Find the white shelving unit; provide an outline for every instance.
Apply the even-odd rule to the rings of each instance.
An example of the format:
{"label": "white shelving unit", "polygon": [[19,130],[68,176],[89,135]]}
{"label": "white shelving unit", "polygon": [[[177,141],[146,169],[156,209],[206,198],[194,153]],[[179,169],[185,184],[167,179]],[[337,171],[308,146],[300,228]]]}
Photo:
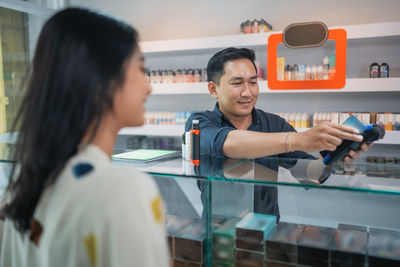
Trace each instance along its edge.
{"label": "white shelving unit", "polygon": [[[298,106],[297,101],[307,101],[305,95],[311,95],[313,103],[325,103],[332,99],[338,103],[344,101],[338,109],[345,110],[358,110],[368,111],[371,106],[380,99],[392,100],[390,108],[381,102],[376,109],[388,112],[400,112],[395,101],[400,91],[400,78],[373,79],[365,78],[347,78],[345,87],[340,89],[278,90],[270,90],[266,80],[259,80],[260,95],[258,104],[259,108],[272,106],[264,101],[269,98],[273,101],[284,101],[286,105]],[[210,55],[216,50],[228,47],[248,47],[266,53],[269,35],[277,32],[263,34],[243,34],[198,38],[144,42],[140,43],[141,49],[153,62],[155,70],[175,63],[175,67],[184,64],[186,60],[203,62]],[[390,51],[383,50],[384,59],[380,53],[381,60],[398,62],[399,57],[394,56],[398,53],[393,49],[393,45],[400,47],[398,39],[400,35],[400,21],[392,22],[334,27],[346,29],[348,41],[348,52],[349,62],[360,57],[366,57],[366,61],[356,66],[362,68],[375,61],[375,55],[370,54],[386,44],[386,40],[391,40],[389,44]],[[201,110],[195,105],[199,102],[203,103],[209,94],[206,82],[195,83],[152,84],[154,99],[152,109],[161,110],[160,106],[167,107],[165,103],[169,101],[175,101],[168,111],[182,111],[186,110],[179,107],[193,100],[193,110]],[[143,135],[180,137],[184,130],[184,125],[146,125],[142,127],[122,129],[119,134],[124,135]],[[376,143],[380,144],[400,145],[400,131],[386,132],[385,138]],[[353,68],[352,77],[367,77],[359,74],[357,68],[354,73],[354,65],[349,66]],[[349,101],[344,100],[353,99],[357,95],[353,93],[361,93],[361,100]],[[164,64],[156,64],[159,58],[163,60]],[[366,44],[362,51],[358,51],[359,46]],[[313,105],[314,113],[317,105]],[[399,66],[396,62],[394,69]],[[306,129],[297,129],[301,132]],[[370,43],[373,39],[374,44]]]}
{"label": "white shelving unit", "polygon": [[[184,130],[184,125],[145,125],[141,127],[129,127],[121,129],[119,133],[121,135],[139,135],[158,136],[179,137],[183,134]],[[400,145],[400,131],[387,131],[384,138],[374,143],[378,144],[389,144]],[[297,129],[298,132],[303,132],[309,129],[299,128],[301,129]]]}
{"label": "white shelving unit", "polygon": [[[281,33],[283,32],[270,32],[272,33],[249,34],[243,34],[220,36],[201,38],[181,39],[143,42],[139,43],[143,53],[160,53],[177,51],[204,50],[222,48],[234,46],[239,47],[244,46],[248,47],[261,46],[265,46],[267,45],[269,34]],[[400,35],[400,22],[389,22],[385,23],[368,24],[356,25],[351,25],[334,28],[342,28],[346,30],[348,39],[353,39],[370,38],[392,36]]]}
{"label": "white shelving unit", "polygon": [[[340,89],[314,89],[302,90],[298,89],[292,90],[272,90],[268,88],[267,81],[259,81],[260,94],[277,93],[330,93],[363,92],[400,92],[400,78],[371,79],[367,78],[361,79],[347,79],[345,87]],[[153,91],[152,94],[157,95],[182,94],[209,94],[207,86],[207,82],[201,82],[199,83],[187,83],[157,84],[152,84]]]}

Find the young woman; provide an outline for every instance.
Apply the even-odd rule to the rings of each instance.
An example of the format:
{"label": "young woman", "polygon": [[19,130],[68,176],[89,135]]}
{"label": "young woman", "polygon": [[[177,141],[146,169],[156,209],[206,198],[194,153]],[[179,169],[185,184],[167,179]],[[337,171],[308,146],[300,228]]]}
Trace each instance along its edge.
{"label": "young woman", "polygon": [[169,261],[164,229],[162,200],[156,187],[150,177],[131,168],[112,165],[110,158],[118,132],[122,127],[143,125],[144,121],[144,103],[151,90],[144,72],[144,60],[138,45],[138,35],[132,27],[118,20],[85,9],[69,8],[56,14],[46,22],[39,37],[34,57],[27,90],[17,120],[20,127],[19,137],[20,147],[16,155],[17,164],[14,168],[1,210],[0,233],[0,266],[72,266],[168,266]]}

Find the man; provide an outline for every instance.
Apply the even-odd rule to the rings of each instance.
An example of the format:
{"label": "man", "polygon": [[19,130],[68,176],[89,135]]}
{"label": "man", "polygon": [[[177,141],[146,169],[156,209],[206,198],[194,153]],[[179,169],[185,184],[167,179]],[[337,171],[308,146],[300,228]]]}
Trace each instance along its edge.
{"label": "man", "polygon": [[[209,61],[207,68],[209,93],[217,100],[214,110],[196,113],[189,118],[186,123],[186,132],[190,129],[191,120],[196,119],[200,121],[201,143],[201,154],[207,154],[217,157],[242,158],[256,158],[274,155],[284,158],[314,158],[305,152],[310,152],[326,150],[334,150],[345,139],[361,141],[362,137],[357,130],[346,126],[325,122],[313,127],[307,131],[299,133],[281,117],[254,108],[258,97],[259,91],[254,51],[244,48],[228,48],[216,53]],[[352,161],[360,155],[357,151],[350,151],[344,160]],[[362,144],[362,150],[366,150],[368,145]]]}
{"label": "man", "polygon": [[[275,171],[278,171],[278,164],[288,168],[293,167],[297,161],[284,160],[288,158],[301,158],[316,159],[305,152],[310,152],[326,150],[334,150],[345,139],[361,141],[363,136],[358,135],[358,131],[352,128],[327,122],[318,125],[305,132],[299,133],[281,117],[255,108],[259,92],[256,67],[254,62],[255,56],[254,51],[244,48],[227,48],[217,53],[209,60],[207,69],[209,93],[217,100],[214,110],[195,113],[186,121],[185,130],[189,130],[193,119],[199,120],[200,130],[200,152],[214,157],[241,158],[259,158],[269,156],[276,156],[283,159],[278,161],[265,160],[261,159],[260,163]],[[254,212],[276,215],[279,221],[279,212],[277,192],[277,188],[272,186],[254,186]],[[350,151],[345,158],[346,161],[352,161],[360,156],[357,151]],[[204,204],[204,184],[199,182],[199,187],[202,192],[202,198]],[[366,150],[368,145],[362,144],[362,150]],[[321,173],[324,166],[321,161]],[[213,192],[219,191],[214,188]],[[226,188],[221,190],[230,190]]]}

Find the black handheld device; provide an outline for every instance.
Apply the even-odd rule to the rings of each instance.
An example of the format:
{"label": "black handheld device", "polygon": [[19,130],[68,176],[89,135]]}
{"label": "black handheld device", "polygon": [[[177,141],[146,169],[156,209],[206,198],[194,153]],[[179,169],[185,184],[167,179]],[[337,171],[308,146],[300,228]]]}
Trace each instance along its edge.
{"label": "black handheld device", "polygon": [[375,141],[383,138],[385,134],[384,128],[380,125],[373,124],[375,125],[367,125],[364,132],[361,135],[364,137],[362,142],[353,141],[349,140],[345,140],[337,147],[335,151],[321,151],[320,153],[323,158],[323,162],[327,165],[331,165],[343,159],[347,155],[350,150],[358,150],[363,142],[369,144]]}

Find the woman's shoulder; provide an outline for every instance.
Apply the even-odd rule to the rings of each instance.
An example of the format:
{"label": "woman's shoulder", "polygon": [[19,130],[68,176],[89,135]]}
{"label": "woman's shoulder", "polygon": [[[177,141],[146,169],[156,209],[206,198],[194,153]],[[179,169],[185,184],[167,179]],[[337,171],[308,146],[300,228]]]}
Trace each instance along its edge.
{"label": "woman's shoulder", "polygon": [[[87,151],[81,152],[72,158],[66,166],[63,172],[61,184],[64,189],[70,186],[80,194],[85,193],[95,194],[97,199],[103,199],[103,196],[109,196],[113,195],[117,198],[125,197],[130,198],[146,197],[150,195],[157,194],[157,189],[153,180],[150,176],[134,168],[134,167],[121,164],[112,164],[108,156],[100,151],[95,147],[91,147]],[[147,194],[140,194],[141,190]]]}

